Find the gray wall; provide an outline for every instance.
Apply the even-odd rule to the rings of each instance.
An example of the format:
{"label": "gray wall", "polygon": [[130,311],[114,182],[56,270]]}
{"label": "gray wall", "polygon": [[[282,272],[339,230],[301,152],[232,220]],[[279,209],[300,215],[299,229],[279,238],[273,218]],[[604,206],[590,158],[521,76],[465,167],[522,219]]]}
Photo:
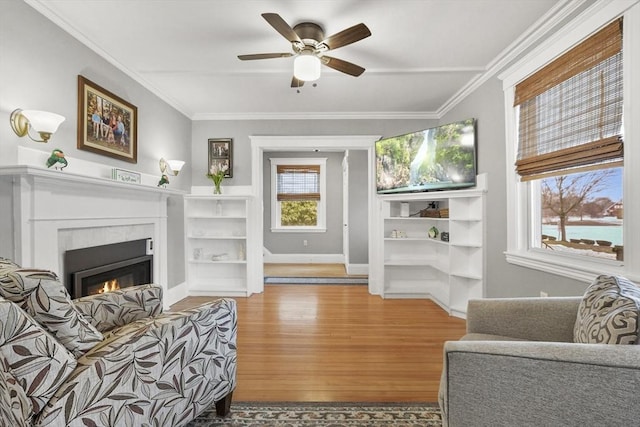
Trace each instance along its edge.
{"label": "gray wall", "polygon": [[[263,227],[264,247],[273,254],[342,254],[343,250],[342,221],[343,211],[342,195],[343,191],[342,164],[343,152],[287,152],[263,152],[263,194],[264,198]],[[270,158],[297,158],[326,158],[326,188],[327,192],[326,207],[326,232],[320,233],[315,232],[311,233],[271,232],[271,167]],[[307,240],[308,246],[303,246],[303,240]]]}
{"label": "gray wall", "polygon": [[[193,125],[192,158],[193,170],[192,185],[211,185],[205,175],[207,167],[207,139],[213,138],[233,137],[234,173],[233,178],[225,180],[224,185],[251,185],[251,151],[250,136],[255,135],[371,135],[390,136],[438,125],[436,120],[241,120],[227,121],[195,121]],[[350,230],[349,236],[350,264],[368,264],[368,253],[367,192],[361,190],[368,186],[367,177],[367,156],[364,150],[351,150],[351,154],[349,206]],[[270,225],[269,198],[265,196],[264,201],[265,246],[274,253],[342,253],[341,208],[342,204],[340,200],[340,231],[337,238],[340,243],[335,245],[335,251],[324,252],[328,249],[316,242],[317,237],[307,233],[305,237],[295,236],[278,238],[278,241],[287,241],[294,250],[290,252],[286,247],[267,240],[267,229]],[[263,183],[267,182],[269,164],[264,160]],[[310,244],[305,248],[301,242],[307,237]],[[265,195],[271,191],[265,187]],[[328,153],[321,153],[325,158]],[[286,249],[289,252],[278,252]],[[310,154],[307,150],[304,155]]]}
{"label": "gray wall", "polygon": [[[159,176],[158,161],[160,157],[183,159],[189,162],[191,157],[191,121],[186,117],[72,37],[21,0],[1,0],[0,5],[0,124],[0,165],[11,165],[17,162],[17,146],[21,145],[49,153],[54,148],[61,148],[71,160],[75,158]],[[138,163],[134,164],[76,149],[77,109],[77,78],[79,74],[107,89],[136,106],[138,110]],[[9,127],[9,114],[16,108],[45,110],[62,114],[66,120],[48,144],[36,143],[27,138],[18,138]],[[168,252],[168,286],[172,287],[185,280],[184,262],[183,215],[181,197],[171,197],[168,208],[169,243]],[[171,188],[189,191],[191,184],[191,166],[188,162],[180,176],[171,180]],[[0,211],[3,220],[7,220],[5,212]]]}
{"label": "gray wall", "polygon": [[582,295],[588,284],[535,270],[506,263],[504,252],[507,244],[506,173],[504,101],[501,81],[494,77],[484,84],[440,120],[442,124],[473,117],[477,118],[477,136],[479,173],[488,173],[487,216],[486,280],[487,297],[539,296],[541,290],[548,292],[550,296]]}
{"label": "gray wall", "polygon": [[356,209],[358,206],[367,208],[367,196],[368,180],[367,171],[368,161],[367,152],[362,150],[350,150],[349,155],[349,206],[354,208],[349,208],[349,264],[368,264],[368,217],[362,209]]}
{"label": "gray wall", "polygon": [[211,120],[193,122],[192,133],[192,151],[191,155],[192,173],[192,182],[194,186],[212,185],[206,177],[207,161],[207,139],[212,138],[233,138],[233,153],[234,173],[233,178],[225,179],[224,185],[251,185],[251,147],[249,137],[253,135],[267,136],[272,135],[284,136],[291,135],[295,136],[304,135],[372,135],[391,136],[410,131],[417,130],[437,125],[437,120],[226,120],[222,121]]}

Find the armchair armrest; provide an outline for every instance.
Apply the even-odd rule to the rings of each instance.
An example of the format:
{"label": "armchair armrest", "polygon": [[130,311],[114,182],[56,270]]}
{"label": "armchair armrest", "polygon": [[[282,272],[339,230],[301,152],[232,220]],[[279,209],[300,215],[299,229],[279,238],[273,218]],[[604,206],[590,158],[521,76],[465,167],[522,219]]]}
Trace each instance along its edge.
{"label": "armchair armrest", "polygon": [[162,312],[162,287],[154,284],[149,284],[138,286],[128,287],[115,291],[83,297],[73,300],[74,304],[87,320],[100,332],[106,332],[137,320],[156,316]]}
{"label": "armchair armrest", "polygon": [[78,366],[65,383],[61,386],[37,420],[42,425],[136,425],[161,425],[182,426],[201,412],[233,391],[236,384],[236,349],[237,317],[235,300],[218,300],[190,310],[166,313],[154,318],[143,319],[113,330],[105,336],[105,340],[78,360]]}
{"label": "armchair armrest", "polygon": [[554,297],[552,298],[510,298],[470,300],[468,304],[467,317],[467,332],[484,334],[499,335],[527,340],[561,342],[573,342],[573,330],[582,297]]}
{"label": "armchair armrest", "polygon": [[445,343],[445,384],[442,406],[445,419],[444,425],[455,426],[469,425],[480,426],[509,425],[527,426],[554,425],[572,426],[595,425],[623,426],[634,424],[640,416],[640,408],[636,391],[640,378],[640,346],[626,345],[582,344],[542,342],[518,342],[461,341]]}

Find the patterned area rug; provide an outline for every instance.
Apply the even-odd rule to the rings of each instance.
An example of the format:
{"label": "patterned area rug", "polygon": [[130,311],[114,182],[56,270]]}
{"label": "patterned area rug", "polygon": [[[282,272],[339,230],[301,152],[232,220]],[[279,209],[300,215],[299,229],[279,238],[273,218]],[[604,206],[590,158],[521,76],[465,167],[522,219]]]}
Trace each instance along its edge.
{"label": "patterned area rug", "polygon": [[227,418],[216,418],[215,409],[207,410],[196,419],[187,425],[187,427],[250,427],[272,426],[281,427],[309,427],[313,426],[330,427],[352,426],[356,427],[375,426],[416,427],[430,427],[441,426],[440,412],[437,404],[431,403],[348,403],[276,402],[232,402],[231,413]]}

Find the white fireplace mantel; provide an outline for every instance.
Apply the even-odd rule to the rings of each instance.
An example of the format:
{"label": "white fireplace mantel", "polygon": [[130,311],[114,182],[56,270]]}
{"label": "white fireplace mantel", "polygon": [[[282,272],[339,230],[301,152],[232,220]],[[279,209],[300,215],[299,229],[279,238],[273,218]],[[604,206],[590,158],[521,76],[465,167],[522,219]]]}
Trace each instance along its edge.
{"label": "white fireplace mantel", "polygon": [[[52,270],[63,276],[63,254],[67,250],[150,237],[154,243],[153,281],[162,286],[167,296],[167,198],[172,195],[183,196],[183,191],[115,181],[99,177],[88,176],[31,166],[0,166],[0,233],[2,241],[0,254],[10,251],[10,257],[21,265]],[[5,216],[12,216],[10,221],[5,220]]]}

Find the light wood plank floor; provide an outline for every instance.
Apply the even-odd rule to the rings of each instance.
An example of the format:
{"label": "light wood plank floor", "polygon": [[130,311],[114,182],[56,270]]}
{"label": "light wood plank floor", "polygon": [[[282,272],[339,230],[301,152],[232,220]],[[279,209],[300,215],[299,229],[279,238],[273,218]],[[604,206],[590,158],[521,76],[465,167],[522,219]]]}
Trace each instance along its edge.
{"label": "light wood plank floor", "polygon": [[264,276],[291,277],[363,277],[367,277],[367,275],[351,275],[347,274],[344,264],[337,264],[329,263],[325,264],[279,263],[264,263]]}
{"label": "light wood plank floor", "polygon": [[[415,401],[436,402],[442,364],[442,349],[445,341],[458,339],[465,333],[465,321],[450,316],[430,300],[387,300],[369,294],[366,286],[314,285],[266,285],[264,293],[236,299],[238,306],[238,382],[234,397],[235,401],[339,401],[404,402]],[[173,311],[200,304],[212,299],[208,297],[189,297],[172,306]]]}

